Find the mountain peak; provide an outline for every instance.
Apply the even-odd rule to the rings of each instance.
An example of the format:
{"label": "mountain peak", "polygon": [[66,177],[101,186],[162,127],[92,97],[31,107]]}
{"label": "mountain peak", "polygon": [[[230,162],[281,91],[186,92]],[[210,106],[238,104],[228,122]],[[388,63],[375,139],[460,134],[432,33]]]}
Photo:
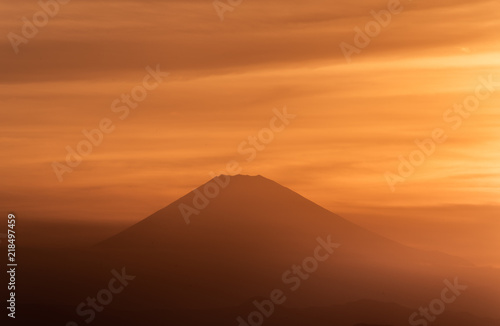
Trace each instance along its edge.
{"label": "mountain peak", "polygon": [[269,189],[269,187],[275,187],[278,185],[283,188],[286,188],[271,179],[266,178],[261,175],[250,175],[238,174],[234,175],[220,174],[209,181],[205,184],[198,188],[203,189],[207,184],[214,183],[222,186],[220,187],[225,189],[227,185],[228,188],[240,187],[245,188],[247,192],[253,189],[262,191],[264,188]]}
{"label": "mountain peak", "polygon": [[233,175],[221,174],[215,177],[216,178],[225,178],[229,177],[233,179],[265,179],[270,180],[260,175],[253,175],[237,174]]}

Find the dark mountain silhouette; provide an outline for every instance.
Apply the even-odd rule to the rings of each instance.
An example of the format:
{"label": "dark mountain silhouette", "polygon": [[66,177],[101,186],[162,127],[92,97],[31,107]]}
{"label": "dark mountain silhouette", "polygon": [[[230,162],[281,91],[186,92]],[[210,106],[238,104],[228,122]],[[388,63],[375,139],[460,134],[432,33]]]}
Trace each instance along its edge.
{"label": "dark mountain silhouette", "polygon": [[[260,176],[219,176],[138,223],[86,251],[65,253],[26,252],[34,266],[46,266],[36,276],[25,274],[25,280],[47,279],[46,284],[26,281],[24,304],[32,310],[42,302],[51,302],[53,307],[71,307],[65,313],[75,318],[74,308],[86,297],[94,294],[109,281],[111,270],[125,268],[135,279],[107,310],[97,317],[106,325],[124,320],[131,325],[142,318],[156,325],[167,325],[166,321],[187,325],[237,325],[236,317],[246,318],[255,308],[252,298],[269,299],[273,290],[280,289],[286,297],[286,302],[275,306],[275,315],[264,322],[273,325],[341,325],[352,326],[360,323],[380,325],[407,325],[409,316],[419,308],[440,297],[446,278],[452,282],[456,277],[469,287],[433,325],[464,325],[461,319],[479,326],[500,325],[492,320],[482,320],[475,316],[500,318],[495,301],[499,294],[500,279],[498,271],[476,268],[463,259],[440,253],[417,250],[378,235],[348,221],[275,182]],[[283,282],[283,275],[295,265],[302,265],[305,259],[314,255],[319,245],[318,239],[339,244],[325,260],[318,262],[316,269],[301,280],[297,289],[291,290],[298,282]],[[212,185],[228,183],[204,208],[200,194],[209,189],[216,193]],[[198,212],[189,216],[189,226],[179,208],[194,207]],[[65,268],[49,269],[46,265],[63,260]],[[193,199],[201,200],[195,208]],[[465,314],[460,318],[454,317],[459,312]],[[117,319],[106,324],[107,318]],[[56,288],[50,286],[51,282],[58,284]],[[386,305],[379,302],[395,302]]]}
{"label": "dark mountain silhouette", "polygon": [[[299,306],[322,305],[364,299],[398,302],[408,306],[418,306],[440,295],[444,280],[458,277],[465,282],[472,266],[464,260],[440,253],[418,250],[405,246],[364,229],[319,206],[289,189],[261,176],[220,176],[124,231],[100,244],[98,250],[107,252],[114,256],[119,256],[121,252],[126,252],[129,258],[134,257],[142,267],[155,262],[161,272],[174,278],[179,286],[175,304],[209,307],[225,306],[244,301],[250,297],[267,294],[276,287],[283,287],[282,274],[294,264],[298,264],[311,255],[317,244],[317,238],[331,236],[332,241],[341,244],[340,248],[312,275],[297,294],[290,297],[288,303]],[[193,207],[193,200],[211,186],[230,182],[198,215],[190,216],[190,224],[186,225],[185,219],[178,208],[182,205]],[[474,302],[477,293],[472,289],[461,307],[458,301],[453,307],[480,311],[493,316],[496,309]],[[158,262],[161,256],[167,258],[164,264]],[[489,295],[499,292],[496,286]]]}

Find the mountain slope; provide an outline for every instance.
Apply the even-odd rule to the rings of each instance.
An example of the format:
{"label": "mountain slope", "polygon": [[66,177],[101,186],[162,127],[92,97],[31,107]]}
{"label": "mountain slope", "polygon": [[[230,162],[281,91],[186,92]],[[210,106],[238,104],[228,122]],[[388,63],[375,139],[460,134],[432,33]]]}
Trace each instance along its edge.
{"label": "mountain slope", "polygon": [[[288,294],[287,306],[320,306],[364,299],[393,302],[416,308],[440,295],[446,278],[452,281],[458,276],[467,284],[480,282],[450,308],[495,316],[495,306],[482,303],[485,297],[492,297],[498,293],[498,273],[494,273],[486,280],[474,278],[473,267],[463,260],[439,253],[417,250],[400,244],[368,231],[315,204],[287,188],[260,176],[219,176],[135,225],[98,245],[94,250],[107,264],[124,261],[141,275],[136,297],[146,295],[153,296],[159,306],[199,308],[232,306],[255,296],[268,295],[274,289],[281,289]],[[291,291],[291,280],[284,282],[284,273],[313,255],[318,245],[318,238],[340,244],[333,254],[305,279],[300,279],[300,289]],[[179,208],[194,207],[193,200],[215,184],[223,184],[229,181],[228,185],[203,208],[198,204],[199,213],[189,216],[189,226]],[[492,282],[497,282],[490,290],[486,288]],[[132,300],[130,304],[141,304]]]}

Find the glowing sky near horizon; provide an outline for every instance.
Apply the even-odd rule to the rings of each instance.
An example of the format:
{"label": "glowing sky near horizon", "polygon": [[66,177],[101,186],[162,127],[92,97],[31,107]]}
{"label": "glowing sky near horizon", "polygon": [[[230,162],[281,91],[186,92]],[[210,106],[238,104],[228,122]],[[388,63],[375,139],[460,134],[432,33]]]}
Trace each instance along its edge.
{"label": "glowing sky near horizon", "polygon": [[[210,179],[209,172],[223,170],[229,160],[242,161],[243,173],[264,175],[335,211],[350,211],[365,207],[410,207],[460,205],[486,206],[496,211],[500,202],[500,130],[500,88],[454,131],[443,119],[443,113],[475,92],[480,77],[492,76],[500,83],[499,1],[449,1],[404,3],[404,11],[347,65],[338,44],[352,41],[355,27],[371,21],[370,11],[385,9],[387,1],[309,1],[306,7],[302,2],[253,0],[245,2],[220,21],[210,1],[73,1],[62,7],[60,13],[15,55],[7,38],[1,38],[1,135],[2,207],[30,217],[72,220],[139,220]],[[60,184],[51,167],[52,161],[64,162],[67,146],[74,147],[83,138],[81,130],[96,128],[101,118],[112,118],[117,128]],[[384,178],[384,172],[397,170],[400,155],[406,156],[416,149],[415,140],[428,138],[436,127],[445,129],[449,139],[392,193]],[[122,121],[111,110],[112,101],[142,82],[146,66],[159,66],[171,75]],[[237,151],[239,144],[269,125],[273,108],[285,107],[298,117],[249,163]],[[21,3],[2,3],[0,25],[5,33],[21,31],[22,18],[39,10],[35,0]]]}

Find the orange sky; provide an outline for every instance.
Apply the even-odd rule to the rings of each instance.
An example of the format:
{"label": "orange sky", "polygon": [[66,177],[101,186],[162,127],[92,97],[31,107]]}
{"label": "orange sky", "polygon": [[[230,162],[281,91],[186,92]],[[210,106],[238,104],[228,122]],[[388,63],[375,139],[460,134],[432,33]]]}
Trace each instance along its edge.
{"label": "orange sky", "polygon": [[[6,36],[0,43],[1,152],[2,208],[33,219],[50,219],[134,222],[143,218],[208,180],[210,171],[222,171],[229,160],[246,161],[238,151],[239,144],[269,125],[275,107],[298,115],[252,162],[241,164],[244,174],[261,174],[293,189],[334,212],[370,216],[377,210],[435,207],[424,214],[439,222],[443,213],[440,207],[476,206],[489,217],[495,215],[500,204],[499,127],[500,87],[455,131],[443,119],[443,113],[473,93],[483,75],[500,82],[499,1],[404,1],[404,10],[348,65],[338,44],[353,41],[354,29],[371,21],[370,11],[386,9],[388,1],[312,1],[308,2],[251,0],[244,2],[220,20],[210,1],[72,1],[60,8],[60,12],[15,54]],[[383,174],[398,169],[398,157],[416,150],[414,140],[428,138],[436,127],[445,129],[449,139],[403,184],[398,184],[392,193]],[[58,182],[51,165],[54,161],[65,162],[66,146],[74,147],[83,139],[82,129],[95,129],[102,118],[112,119],[116,128],[72,173],[64,174],[64,182]],[[112,101],[141,83],[147,66],[157,67],[171,74],[123,121],[111,109]],[[29,18],[40,9],[35,1],[0,4],[0,24],[4,33],[21,33],[23,15]]]}

